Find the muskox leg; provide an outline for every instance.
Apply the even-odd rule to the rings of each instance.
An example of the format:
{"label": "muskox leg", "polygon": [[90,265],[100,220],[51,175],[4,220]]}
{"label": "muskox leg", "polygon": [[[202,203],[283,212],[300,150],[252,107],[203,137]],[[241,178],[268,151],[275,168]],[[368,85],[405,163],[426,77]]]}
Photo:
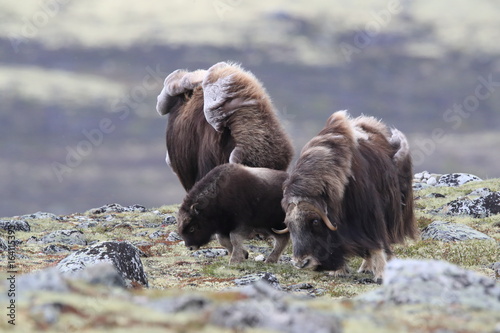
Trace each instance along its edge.
{"label": "muskox leg", "polygon": [[382,281],[386,263],[387,261],[386,249],[378,249],[376,250],[370,250],[367,255],[364,259],[358,271],[358,272],[362,273],[366,273],[370,272],[374,274],[374,278],[377,283],[381,283]]}
{"label": "muskox leg", "polygon": [[243,243],[245,239],[245,237],[238,233],[230,233],[230,241],[232,245],[233,249],[229,264],[239,263],[243,261],[248,258],[248,253],[243,247]]}
{"label": "muskox leg", "polygon": [[344,277],[348,276],[350,272],[348,267],[345,263],[340,269],[334,271],[330,271],[329,274],[330,276],[339,277]]}
{"label": "muskox leg", "polygon": [[376,250],[371,250],[370,253],[371,265],[371,269],[374,275],[374,278],[377,283],[382,283],[383,277],[384,272],[387,260],[386,259],[386,254],[385,249],[378,249]]}
{"label": "muskox leg", "polygon": [[273,250],[265,262],[268,263],[276,263],[278,260],[281,254],[287,245],[289,240],[289,233],[285,233],[287,234],[278,235],[278,234],[273,235],[274,241],[274,246]]}
{"label": "muskox leg", "polygon": [[232,245],[230,237],[221,234],[217,234],[216,236],[220,244],[228,250],[229,254],[229,256],[231,256],[233,251],[233,245]]}

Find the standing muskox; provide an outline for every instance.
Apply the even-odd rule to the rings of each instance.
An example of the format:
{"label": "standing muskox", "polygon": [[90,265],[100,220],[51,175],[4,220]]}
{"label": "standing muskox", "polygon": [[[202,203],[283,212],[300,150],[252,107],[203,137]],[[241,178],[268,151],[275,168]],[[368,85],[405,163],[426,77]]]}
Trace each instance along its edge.
{"label": "standing muskox", "polygon": [[286,229],[277,232],[282,234],[290,232],[293,245],[294,262],[297,267],[330,270],[342,274],[347,272],[346,258],[353,255],[362,256],[364,260],[359,270],[373,272],[376,280],[382,279],[387,256],[392,256],[390,244],[403,242],[406,236],[415,238],[416,230],[413,213],[412,176],[411,158],[406,138],[400,131],[388,129],[384,124],[370,117],[349,118],[344,110],[332,114],[323,130],[305,145],[297,162],[283,186],[284,194],[282,205],[286,213]]}
{"label": "standing muskox", "polygon": [[249,256],[243,245],[243,241],[253,237],[257,234],[274,237],[275,241],[274,249],[265,262],[276,263],[287,243],[289,238],[288,234],[275,234],[272,228],[283,228],[285,215],[280,204],[283,197],[282,185],[287,176],[287,172],[263,168],[253,168],[244,166],[240,164],[224,164],[213,169],[188,192],[178,212],[178,230],[186,245],[190,250],[195,250],[209,242],[215,233],[221,245],[227,248],[231,257],[230,264],[240,262]]}
{"label": "standing muskox", "polygon": [[167,153],[167,162],[176,174],[187,192],[194,184],[216,166],[225,163],[238,163],[253,167],[263,167],[278,170],[286,170],[291,160],[293,153],[292,145],[277,117],[270,98],[262,85],[253,74],[244,70],[237,65],[223,62],[214,65],[207,70],[199,70],[192,72],[177,69],[165,79],[164,88],[158,97],[157,110],[161,115],[169,114],[166,137]]}

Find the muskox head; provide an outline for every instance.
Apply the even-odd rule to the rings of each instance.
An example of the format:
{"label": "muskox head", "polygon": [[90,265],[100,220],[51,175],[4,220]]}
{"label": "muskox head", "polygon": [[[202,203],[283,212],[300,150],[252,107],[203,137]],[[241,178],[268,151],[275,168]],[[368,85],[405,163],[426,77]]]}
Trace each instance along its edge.
{"label": "muskox head", "polygon": [[191,250],[196,250],[210,241],[213,234],[213,231],[205,219],[197,204],[193,204],[190,206],[181,205],[177,215],[178,225],[178,232],[185,242],[185,245]]}
{"label": "muskox head", "polygon": [[318,270],[337,270],[343,268],[344,262],[344,255],[338,234],[336,222],[332,222],[322,208],[318,208],[316,205],[306,201],[301,201],[297,203],[284,204],[284,208],[286,212],[285,224],[288,226],[283,230],[273,230],[277,233],[285,233],[289,231],[293,245],[293,254],[295,266],[299,268],[306,268]]}

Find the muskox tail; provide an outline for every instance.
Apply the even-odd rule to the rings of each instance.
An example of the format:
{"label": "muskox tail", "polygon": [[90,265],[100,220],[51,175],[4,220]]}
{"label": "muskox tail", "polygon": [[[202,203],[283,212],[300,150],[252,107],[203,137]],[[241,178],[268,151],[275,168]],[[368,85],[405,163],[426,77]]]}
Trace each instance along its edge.
{"label": "muskox tail", "polygon": [[[403,133],[396,129],[392,129],[392,135],[389,141],[395,152],[393,158],[393,160],[397,168],[399,184],[401,194],[402,216],[402,236],[414,239],[417,237],[418,233],[415,220],[413,203],[414,203],[412,183],[413,176],[412,163],[409,147],[407,139]],[[403,241],[404,239],[398,240]]]}

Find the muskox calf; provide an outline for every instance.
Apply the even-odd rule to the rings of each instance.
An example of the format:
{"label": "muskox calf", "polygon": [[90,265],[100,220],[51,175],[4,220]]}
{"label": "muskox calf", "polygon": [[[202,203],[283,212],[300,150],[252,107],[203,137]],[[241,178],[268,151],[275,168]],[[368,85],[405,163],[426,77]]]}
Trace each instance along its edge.
{"label": "muskox calf", "polygon": [[230,253],[230,263],[236,263],[240,262],[248,257],[248,253],[243,246],[243,241],[253,237],[257,234],[274,238],[275,242],[273,251],[265,262],[275,263],[286,246],[289,238],[288,234],[281,235],[271,232],[273,228],[285,228],[284,221],[285,215],[280,204],[283,196],[282,185],[287,176],[286,172],[263,168],[252,168],[237,164],[224,164],[213,169],[192,188],[185,198],[178,212],[178,230],[186,245],[191,250],[195,250],[209,242],[212,236],[216,234],[219,241]]}
{"label": "muskox calf", "polygon": [[225,163],[238,163],[253,167],[263,167],[283,171],[287,169],[293,154],[291,142],[279,121],[276,111],[262,83],[251,73],[232,63],[219,62],[206,70],[192,71],[176,70],[166,78],[163,90],[158,97],[157,110],[161,115],[169,114],[166,136],[167,155],[166,160],[178,177],[185,190],[189,191],[193,185],[215,167]]}
{"label": "muskox calf", "polygon": [[333,113],[323,130],[305,145],[297,162],[284,183],[284,192],[283,207],[286,212],[286,229],[276,232],[283,233],[290,232],[293,245],[294,262],[297,267],[330,270],[341,274],[347,272],[346,257],[357,255],[365,258],[359,271],[372,271],[378,281],[382,278],[387,256],[392,256],[390,244],[403,242],[406,237],[415,237],[416,231],[413,212],[412,177],[411,161],[407,140],[400,131],[388,129],[385,125],[370,117],[349,118],[345,111]]}

